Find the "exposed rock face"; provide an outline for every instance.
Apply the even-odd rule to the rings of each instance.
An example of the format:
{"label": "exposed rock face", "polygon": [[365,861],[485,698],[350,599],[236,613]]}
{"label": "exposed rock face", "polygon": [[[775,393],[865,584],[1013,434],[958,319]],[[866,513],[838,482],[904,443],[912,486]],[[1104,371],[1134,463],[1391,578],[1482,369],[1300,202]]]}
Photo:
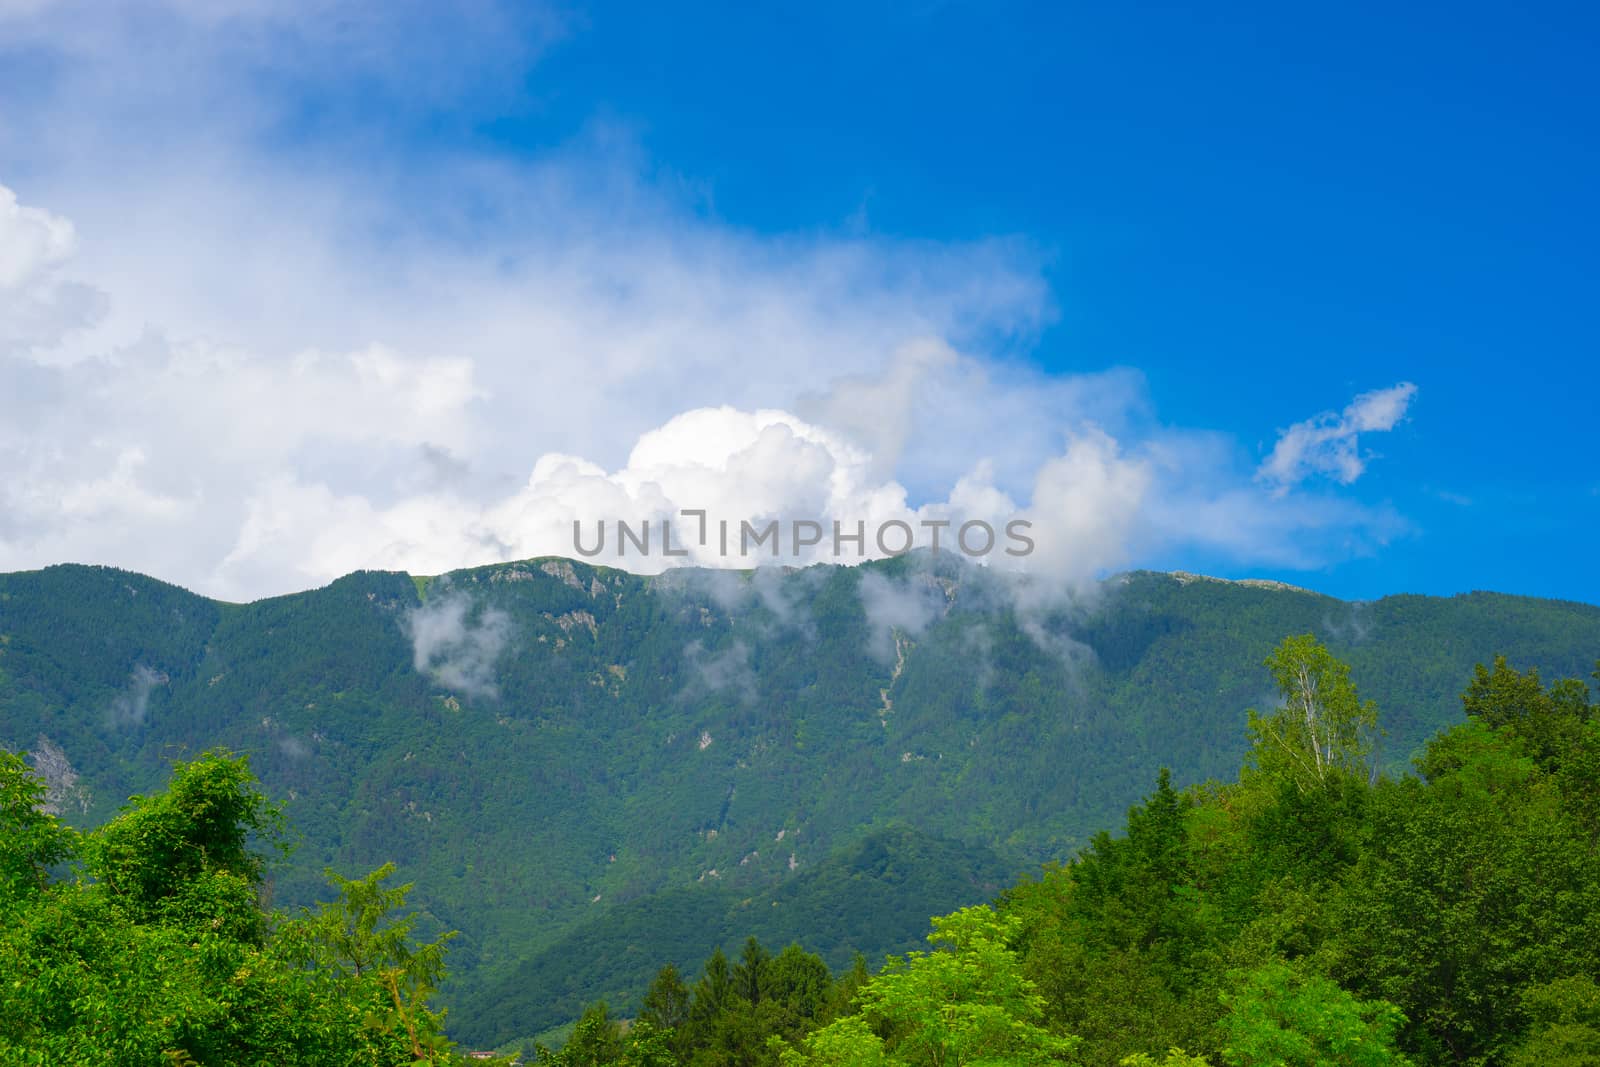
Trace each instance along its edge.
{"label": "exposed rock face", "polygon": [[534,574],[521,565],[513,565],[513,566],[498,570],[490,574],[489,578],[490,582],[524,582],[536,580]]}
{"label": "exposed rock face", "polygon": [[1181,571],[1171,571],[1170,576],[1184,586],[1194,582],[1213,582],[1248,587],[1300,593],[1312,593],[1312,591],[1280,581],[1261,579],[1227,579]]}
{"label": "exposed rock face", "polygon": [[87,811],[92,801],[92,795],[87,787],[79,784],[79,775],[72,766],[63,749],[41,733],[30,756],[32,765],[45,781],[47,790],[41,809],[48,814],[59,815],[72,811],[81,814]]}
{"label": "exposed rock face", "polygon": [[542,563],[540,568],[543,573],[559,579],[565,584],[579,590],[585,589],[583,582],[579,579],[571,563],[566,560],[549,560]]}
{"label": "exposed rock face", "polygon": [[598,638],[599,626],[594,615],[588,611],[578,610],[555,616],[545,613],[544,617],[559,626],[563,632],[569,634],[576,628],[580,626],[587,628],[592,636]]}

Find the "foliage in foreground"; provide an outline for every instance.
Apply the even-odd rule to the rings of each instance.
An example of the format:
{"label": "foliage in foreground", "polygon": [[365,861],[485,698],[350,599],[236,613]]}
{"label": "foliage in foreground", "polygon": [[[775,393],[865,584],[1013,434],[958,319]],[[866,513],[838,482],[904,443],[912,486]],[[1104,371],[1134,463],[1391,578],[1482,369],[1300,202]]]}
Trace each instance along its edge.
{"label": "foliage in foreground", "polygon": [[[1501,651],[1556,676],[1584,673],[1600,645],[1600,606],[1488,594],[1344,602],[1298,590],[1147,573],[1112,577],[1088,603],[1025,631],[995,573],[946,554],[745,575],[677,569],[650,578],[580,561],[544,559],[498,564],[422,581],[401,573],[357,572],[324,588],[244,605],[223,604],[127,571],[71,565],[0,576],[0,747],[31,749],[36,767],[54,767],[55,805],[79,829],[103,824],[130,793],[150,793],[165,783],[170,755],[219,745],[248,753],[268,795],[282,800],[302,845],[271,871],[274,902],[308,906],[325,895],[324,868],[362,874],[392,859],[417,886],[411,904],[460,928],[445,989],[453,1036],[487,1047],[565,1024],[600,997],[629,1017],[661,960],[694,966],[717,944],[732,953],[749,933],[779,948],[797,938],[839,971],[859,949],[873,959],[918,948],[929,916],[990,899],[1020,871],[1077,854],[1097,830],[1116,827],[1165,764],[1179,783],[1234,776],[1247,744],[1238,713],[1263,691],[1262,659],[1284,635],[1316,629],[1385,713],[1380,758],[1391,774],[1459,711],[1458,694],[1474,663]],[[473,686],[454,673],[454,645],[419,668],[417,620],[454,621],[501,651]],[[896,879],[855,871],[864,832],[896,827],[919,864],[891,858]],[[881,594],[933,618],[896,653]],[[969,850],[966,878],[942,858],[953,846]]]}
{"label": "foliage in foreground", "polygon": [[[1119,837],[1101,833],[1080,856],[1015,886],[994,903],[935,919],[930,949],[835,977],[821,959],[793,945],[774,956],[752,937],[736,963],[715,951],[692,985],[672,964],[662,968],[631,1021],[592,1005],[560,1051],[533,1050],[549,1067],[991,1067],[1061,1063],[1113,1067],[1386,1067],[1579,1065],[1600,1062],[1600,720],[1588,686],[1577,681],[1544,682],[1501,661],[1477,670],[1463,698],[1467,720],[1437,736],[1417,761],[1417,777],[1383,778],[1370,765],[1377,712],[1357,696],[1346,669],[1311,638],[1290,639],[1268,660],[1282,702],[1248,721],[1255,748],[1237,781],[1176,790],[1164,770]],[[167,792],[133,801],[115,821],[81,838],[41,811],[42,786],[17,756],[0,757],[0,1063],[388,1064],[449,1062],[453,1054],[428,999],[442,972],[444,941],[418,945],[387,867],[361,880],[334,879],[339,899],[289,920],[259,904],[264,854],[280,823],[241,759],[217,753],[177,767]]]}
{"label": "foliage in foreground", "polygon": [[[759,1009],[762,949],[752,941],[735,973],[717,952],[691,991],[673,966],[662,969],[633,1030],[593,1009],[562,1053],[543,1053],[550,1064],[680,1064],[689,1067],[937,1067],[1058,1063],[1115,1067],[1429,1067],[1440,1065],[1571,1066],[1600,1063],[1600,717],[1587,685],[1516,671],[1503,660],[1476,671],[1463,698],[1467,721],[1439,734],[1417,760],[1418,776],[1392,780],[1373,773],[1376,708],[1358,698],[1347,669],[1312,638],[1287,639],[1268,661],[1281,703],[1248,719],[1254,748],[1238,780],[1176,791],[1163,770],[1152,795],[1130,811],[1123,836],[1100,835],[1080,857],[1012,888],[995,903],[934,920],[933,949],[819,986],[804,1011],[780,1018]],[[649,1059],[633,1041],[641,1031],[656,1050]]]}
{"label": "foliage in foreground", "polygon": [[387,886],[392,866],[353,882],[331,875],[338,898],[294,920],[262,909],[263,850],[276,842],[280,812],[258,792],[246,760],[219,751],[176,766],[165,792],[132,798],[121,814],[97,831],[79,837],[41,809],[45,788],[19,755],[0,751],[0,1063],[24,1065],[348,1065],[354,1067],[456,1062],[429,998],[442,973],[443,940],[418,945],[403,911],[410,886]]}

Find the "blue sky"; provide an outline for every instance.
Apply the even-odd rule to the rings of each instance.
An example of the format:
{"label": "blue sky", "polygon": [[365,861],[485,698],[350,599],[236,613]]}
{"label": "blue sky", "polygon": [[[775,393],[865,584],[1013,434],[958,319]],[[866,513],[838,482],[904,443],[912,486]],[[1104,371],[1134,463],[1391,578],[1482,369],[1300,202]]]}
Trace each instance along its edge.
{"label": "blue sky", "polygon": [[[450,403],[382,394],[394,421],[438,419],[406,437],[381,424],[344,438],[315,427],[276,451],[248,441],[217,470],[195,468],[193,438],[154,435],[132,413],[90,453],[59,462],[13,440],[0,459],[35,502],[0,530],[0,565],[36,565],[65,549],[241,596],[309,583],[350,564],[424,566],[539,545],[499,526],[531,505],[506,495],[544,455],[579,455],[625,485],[630,446],[675,415],[718,405],[789,411],[849,439],[838,383],[889,375],[903,345],[937,341],[994,388],[969,397],[1010,417],[955,419],[914,403],[892,455],[872,441],[866,468],[909,489],[909,507],[945,501],[965,462],[994,457],[996,487],[1022,508],[1063,436],[1105,431],[1142,496],[1122,522],[1085,532],[1086,567],[1150,566],[1283,579],[1346,597],[1486,588],[1600,602],[1590,543],[1600,507],[1593,429],[1597,390],[1600,148],[1593,117],[1600,21],[1584,6],[1348,5],[1315,11],[1290,6],[941,4],[539,7],[480,4],[463,20],[419,6],[314,5],[289,18],[258,5],[121,4],[104,30],[86,30],[81,5],[37,1],[0,9],[0,179],[23,208],[74,226],[71,253],[38,257],[13,319],[78,308],[11,345],[13,421],[64,435],[80,420],[106,421],[85,384],[114,364],[130,389],[167,395],[185,343],[245,350],[264,381],[287,359],[313,397],[400,379],[439,383]],[[1314,470],[1277,485],[1259,473],[1285,430],[1402,382],[1417,388],[1393,427],[1351,438],[1361,469],[1349,480]],[[228,516],[175,555],[134,549],[94,530],[160,531],[202,513]],[[583,394],[581,424],[511,400],[521,373]],[[524,321],[506,309],[575,272],[591,283],[550,314]],[[447,489],[416,484],[419,453],[460,471]],[[701,354],[692,375],[638,370],[683,358],[666,336]],[[481,510],[473,530],[439,532],[445,506]],[[1186,537],[1184,514],[1240,529]],[[395,371],[351,355],[372,344],[393,355]],[[433,316],[415,309],[429,285],[449,292]],[[1070,510],[1116,510],[1075,487]],[[320,351],[329,382],[304,369],[304,350]],[[286,536],[330,510],[342,521]],[[700,421],[696,441],[735,430]],[[38,498],[89,501],[51,512]]]}
{"label": "blue sky", "polygon": [[512,151],[572,129],[598,110],[634,121],[654,155],[710,184],[716,211],[747,226],[779,228],[846,225],[859,214],[879,230],[944,239],[1019,233],[1048,249],[1061,318],[1028,355],[1051,369],[1122,363],[1144,370],[1156,408],[1179,423],[1234,427],[1268,442],[1283,412],[1314,411],[1345,395],[1408,378],[1423,386],[1411,423],[1384,442],[1362,494],[1395,500],[1420,529],[1374,557],[1334,568],[1314,585],[1347,595],[1486,587],[1600,599],[1600,571],[1590,554],[1600,503],[1593,411],[1600,402],[1600,211],[1600,135],[1593,112],[1600,62],[1600,26],[1591,7],[1355,4],[1312,13],[1293,5],[847,5],[826,5],[799,18],[752,5],[685,22],[662,10],[591,12],[591,30],[555,52],[536,88],[538,115],[493,126],[489,135]]}

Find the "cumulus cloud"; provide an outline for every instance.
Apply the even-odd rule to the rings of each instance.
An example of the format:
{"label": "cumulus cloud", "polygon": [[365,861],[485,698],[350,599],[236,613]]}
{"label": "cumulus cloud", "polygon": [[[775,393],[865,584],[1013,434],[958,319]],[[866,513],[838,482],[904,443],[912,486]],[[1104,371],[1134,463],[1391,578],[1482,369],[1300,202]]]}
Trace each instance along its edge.
{"label": "cumulus cloud", "polygon": [[[1398,420],[1411,394],[1368,394],[1344,412],[1292,428],[1256,479],[1231,446],[1158,424],[1140,373],[1123,367],[1049,374],[1022,357],[1056,314],[1041,250],[1014,238],[928,243],[848,229],[760,235],[719,220],[694,182],[665,172],[624,128],[595,123],[567,144],[531,159],[506,160],[447,145],[424,158],[372,149],[395,124],[521,90],[529,65],[570,27],[549,12],[484,2],[471,18],[443,17],[426,4],[322,6],[130,0],[89,19],[86,0],[7,5],[8,56],[49,64],[53,77],[27,82],[0,125],[0,175],[29,194],[0,193],[0,570],[77,560],[117,563],[234,599],[294,591],[363,566],[429,572],[543,554],[574,555],[572,523],[612,523],[611,563],[647,571],[682,562],[749,567],[695,536],[679,511],[785,525],[782,564],[832,558],[831,543],[794,549],[793,521],[854,524],[1031,521],[1036,550],[1023,559],[990,553],[1047,599],[1111,569],[1194,544],[1247,562],[1315,566],[1399,529],[1394,518],[1326,494],[1274,495],[1288,479],[1364,460],[1354,437]],[[685,557],[615,557],[615,521],[672,523]],[[786,619],[784,596],[760,578],[716,588]],[[487,57],[478,73],[434,78],[462,50]],[[490,686],[465,636],[463,685]],[[328,106],[315,130],[303,124],[305,92]],[[447,640],[418,662],[449,675]],[[369,88],[400,105],[358,111]]]}
{"label": "cumulus cloud", "polygon": [[[550,264],[458,294],[460,305],[491,308],[465,320],[448,347],[383,293],[366,294],[379,307],[397,307],[393,330],[408,340],[293,348],[274,337],[257,345],[145,329],[97,354],[0,363],[15,417],[0,427],[1,566],[31,566],[64,558],[110,560],[229,596],[251,597],[311,585],[363,566],[424,572],[539,555],[575,555],[574,522],[593,540],[603,520],[610,528],[602,561],[648,572],[684,563],[745,568],[763,560],[739,551],[742,522],[779,524],[778,563],[836,560],[832,523],[868,532],[857,559],[888,554],[873,534],[891,523],[944,526],[947,546],[963,523],[1028,521],[1032,553],[1007,557],[1003,536],[986,559],[1041,579],[1028,587],[1053,596],[1163,546],[1198,541],[1252,559],[1314,565],[1325,553],[1298,536],[1308,525],[1348,531],[1374,522],[1361,506],[1317,496],[1285,502],[1231,474],[1211,451],[1152,422],[1140,376],[1128,370],[1053,376],[959,351],[955,326],[930,310],[964,290],[959,270],[944,287],[899,289],[891,279],[847,296],[823,261],[838,266],[840,251],[822,244],[775,257],[754,238],[719,239],[712,230],[679,236],[694,252],[667,252],[646,275],[687,291],[699,280],[729,292],[702,307],[614,284],[624,268],[606,254],[599,286],[550,303],[532,284]],[[1354,450],[1354,434],[1393,424],[1410,392],[1363,396],[1337,419],[1311,420],[1316,441],[1295,453],[1302,468],[1318,450]],[[981,291],[968,311],[1014,325],[1044,314],[1020,286]],[[904,248],[851,248],[845,278],[881,276]],[[617,557],[617,521],[652,526],[653,554]],[[771,380],[754,386],[736,349],[775,350]],[[693,405],[699,396],[772,397],[793,406]],[[547,343],[504,348],[513,319]],[[311,335],[340,334],[332,313],[306,320]],[[817,544],[796,546],[795,522],[818,523]],[[781,316],[781,331],[748,310],[753,303]],[[670,521],[679,558],[664,555],[661,536]],[[512,289],[530,298],[502,321]],[[706,536],[682,513],[706,511]],[[720,522],[728,522],[732,554],[723,552]],[[802,363],[802,350],[839,357]],[[457,282],[483,268],[462,263]],[[703,256],[718,244],[727,264]]]}
{"label": "cumulus cloud", "polygon": [[403,625],[412,642],[415,670],[428,675],[441,686],[467,696],[492,698],[498,695],[496,664],[512,639],[511,618],[499,609],[475,607],[464,592],[447,590],[405,615]]}
{"label": "cumulus cloud", "polygon": [[0,184],[0,358],[56,344],[71,331],[91,326],[105,314],[106,296],[89,285],[67,279],[62,273],[76,246],[75,230],[69,221],[51,212],[19,203],[14,190]]}
{"label": "cumulus cloud", "polygon": [[[337,574],[362,563],[433,571],[466,560],[515,559],[546,555],[584,556],[646,574],[685,564],[744,569],[766,563],[856,562],[898,554],[911,544],[927,547],[940,532],[943,549],[1045,577],[1081,583],[1124,561],[1148,481],[1142,462],[1124,457],[1104,433],[1086,431],[1040,467],[1027,506],[1019,507],[988,481],[988,469],[980,463],[942,499],[911,506],[903,485],[873,479],[869,457],[837,435],[780,410],[745,411],[724,407],[687,411],[641,437],[624,465],[614,471],[578,457],[550,453],[537,459],[526,485],[477,509],[452,493],[412,496],[384,509],[334,494],[324,486],[277,483],[257,494],[230,559],[235,566],[262,556],[307,562],[317,570]],[[1008,525],[1029,522],[1007,539]]]}
{"label": "cumulus cloud", "polygon": [[[466,415],[476,399],[469,362],[450,358],[408,357],[378,345],[340,354],[304,351],[282,361],[202,342],[174,343],[149,335],[103,356],[59,366],[0,360],[0,497],[0,568],[67,560],[103,560],[145,570],[225,595],[253,595],[320,581],[307,559],[285,560],[271,553],[295,515],[329,534],[363,508],[349,487],[378,480],[387,466],[416,470],[423,443],[443,455],[469,446]],[[343,564],[366,551],[357,543],[346,553],[323,553]]]}
{"label": "cumulus cloud", "polygon": [[1321,475],[1345,485],[1353,483],[1364,473],[1372,455],[1361,452],[1359,434],[1390,431],[1403,419],[1418,387],[1409,381],[1392,386],[1358,395],[1342,412],[1326,412],[1291,426],[1282,432],[1271,453],[1258,469],[1257,477],[1281,492],[1311,477]]}
{"label": "cumulus cloud", "polygon": [[1074,434],[1063,454],[1046,460],[1037,474],[1028,516],[1032,520],[1036,550],[1027,560],[1032,573],[1081,581],[1128,560],[1152,478],[1146,461],[1125,455],[1118,442],[1094,427]]}

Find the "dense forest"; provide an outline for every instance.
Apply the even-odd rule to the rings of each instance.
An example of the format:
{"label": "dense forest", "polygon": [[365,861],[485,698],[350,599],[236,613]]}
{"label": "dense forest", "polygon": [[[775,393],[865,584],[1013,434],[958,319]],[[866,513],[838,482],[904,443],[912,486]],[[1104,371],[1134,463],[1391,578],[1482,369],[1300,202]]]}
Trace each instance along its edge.
{"label": "dense forest", "polygon": [[1238,779],[1175,790],[1165,769],[1119,835],[1100,834],[1080,856],[1012,887],[995,901],[934,919],[930,950],[892,958],[874,975],[859,966],[837,977],[795,945],[773,957],[753,938],[732,967],[719,949],[691,988],[672,965],[662,967],[631,1027],[618,1024],[603,1004],[590,1007],[562,1052],[539,1054],[556,1064],[825,1065],[1071,1064],[1141,1067],[1506,1064],[1510,1067],[1576,1067],[1600,1063],[1600,716],[1583,681],[1543,682],[1501,660],[1475,671],[1463,697],[1465,718],[1430,741],[1411,776],[1386,777],[1372,761],[1378,709],[1357,695],[1346,666],[1309,636],[1284,641],[1268,662],[1281,701],[1247,721],[1251,747]]}
{"label": "dense forest", "polygon": [[215,752],[176,766],[165,791],[131,799],[119,815],[90,834],[78,835],[44,810],[46,786],[16,753],[0,752],[0,1063],[22,1065],[295,1065],[447,1063],[455,1059],[429,998],[443,969],[445,937],[423,944],[411,935],[415,917],[403,911],[409,886],[390,885],[392,866],[353,881],[330,874],[332,900],[292,917],[262,907],[266,863],[282,843],[282,811],[261,793],[245,758]]}
{"label": "dense forest", "polygon": [[117,818],[123,798],[162,791],[174,764],[214,747],[241,754],[284,815],[291,851],[267,870],[269,901],[290,915],[328,898],[327,869],[358,873],[394,863],[422,942],[458,930],[435,1004],[448,1008],[451,1036],[480,1049],[550,1042],[592,1002],[631,1019],[662,960],[687,966],[716,948],[737,959],[750,935],[776,950],[798,940],[835,974],[919,947],[930,917],[989,901],[1041,864],[1086,854],[1167,767],[1175,791],[1234,777],[1250,746],[1244,711],[1278,700],[1261,662],[1285,634],[1314,632],[1385,714],[1368,761],[1400,781],[1435,733],[1459,719],[1462,680],[1499,653],[1550,678],[1585,674],[1600,643],[1600,607],[1485,593],[1350,603],[1279,585],[1149,573],[1115,576],[1070,604],[1024,611],[1006,580],[955,560],[907,557],[856,567],[744,573],[681,571],[650,578],[553,558],[424,577],[363,571],[318,590],[243,605],[217,602],[127,571],[74,565],[0,576],[0,747],[23,752],[46,783],[45,805],[75,831],[91,835]]}
{"label": "dense forest", "polygon": [[[1503,1064],[1509,1067],[1573,1067],[1600,1062],[1600,715],[1584,680],[1545,681],[1498,658],[1467,677],[1460,719],[1430,739],[1407,775],[1386,774],[1374,758],[1384,723],[1377,706],[1357,693],[1349,667],[1310,635],[1285,639],[1265,661],[1275,699],[1238,724],[1249,745],[1237,777],[1177,788],[1164,768],[1118,834],[1100,833],[1078,854],[979,903],[933,919],[928,949],[836,969],[798,943],[774,952],[752,935],[732,959],[718,946],[692,975],[665,960],[628,1019],[591,1004],[558,1051],[530,1044],[524,1057],[560,1066],[1063,1065],[1142,1067]],[[447,1063],[458,1057],[429,998],[444,968],[447,935],[424,943],[388,866],[358,881],[331,876],[332,900],[292,915],[266,908],[263,876],[283,838],[281,809],[262,795],[245,758],[216,753],[176,765],[165,791],[133,799],[105,826],[80,836],[43,809],[46,786],[18,755],[0,756],[0,1062],[15,1063]]]}

